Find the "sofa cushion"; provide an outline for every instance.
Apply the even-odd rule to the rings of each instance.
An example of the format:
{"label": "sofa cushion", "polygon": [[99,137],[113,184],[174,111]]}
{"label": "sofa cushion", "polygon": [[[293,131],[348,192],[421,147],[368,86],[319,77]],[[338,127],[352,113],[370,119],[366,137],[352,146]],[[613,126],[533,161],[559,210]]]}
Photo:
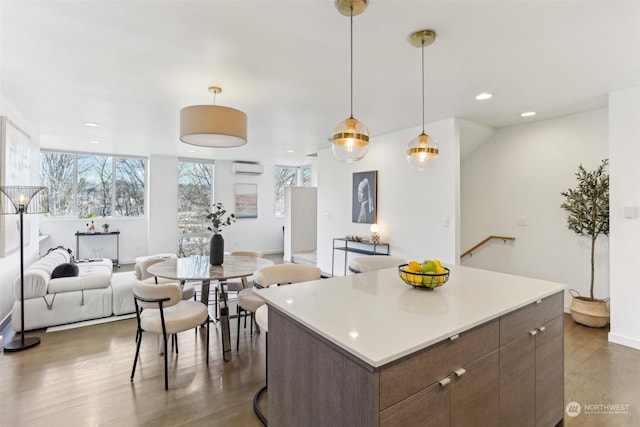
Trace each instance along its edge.
{"label": "sofa cushion", "polygon": [[79,269],[77,265],[72,263],[63,263],[54,268],[51,277],[52,279],[64,277],[74,277],[79,275]]}
{"label": "sofa cushion", "polygon": [[[25,266],[24,277],[24,299],[40,297],[47,294],[49,281],[52,273],[56,266],[61,264],[70,262],[70,255],[65,249],[55,249],[40,259],[28,266]],[[14,295],[17,300],[20,300],[21,290],[21,281],[19,275],[14,282]]]}
{"label": "sofa cushion", "polygon": [[64,277],[49,280],[48,291],[49,294],[82,290],[105,288],[109,287],[112,274],[112,261],[107,258],[88,263],[78,263],[79,275],[76,277]]}

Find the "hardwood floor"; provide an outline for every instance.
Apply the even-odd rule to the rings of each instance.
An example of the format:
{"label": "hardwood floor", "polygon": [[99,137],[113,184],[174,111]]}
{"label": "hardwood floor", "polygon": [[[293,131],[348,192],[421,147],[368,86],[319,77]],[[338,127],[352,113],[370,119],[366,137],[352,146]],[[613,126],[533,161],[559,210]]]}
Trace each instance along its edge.
{"label": "hardwood floor", "polygon": [[[137,426],[262,426],[252,410],[252,397],[265,381],[265,351],[264,334],[250,336],[249,329],[241,330],[240,350],[228,364],[221,361],[220,335],[216,327],[211,328],[210,365],[204,363],[204,331],[180,333],[180,355],[171,354],[169,370],[169,391],[163,390],[163,357],[158,353],[157,341],[153,335],[145,334],[140,359],[134,382],[129,381],[134,353],[135,318],[115,322],[51,333],[41,330],[27,334],[40,336],[43,342],[35,348],[22,352],[0,355],[0,425],[16,427]],[[640,426],[640,351],[606,342],[607,330],[578,326],[567,316],[565,320],[565,404],[574,400],[582,406],[582,413],[574,418],[565,415],[565,426]],[[588,414],[587,405],[602,405],[607,404],[628,405],[626,414],[606,414],[592,406],[592,413]],[[231,327],[232,341],[235,345],[235,320]]]}

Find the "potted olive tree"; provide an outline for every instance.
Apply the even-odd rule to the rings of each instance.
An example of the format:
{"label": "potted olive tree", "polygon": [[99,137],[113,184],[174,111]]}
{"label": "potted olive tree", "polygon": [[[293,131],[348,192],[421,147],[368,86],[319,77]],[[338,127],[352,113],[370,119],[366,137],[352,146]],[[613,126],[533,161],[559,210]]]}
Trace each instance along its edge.
{"label": "potted olive tree", "polygon": [[579,235],[587,237],[591,240],[591,263],[590,296],[582,296],[573,289],[569,291],[573,297],[570,308],[573,320],[578,323],[593,327],[605,327],[609,322],[609,310],[607,306],[608,299],[598,299],[594,297],[595,247],[596,241],[599,235],[609,235],[609,176],[607,171],[608,159],[604,159],[594,171],[587,171],[581,164],[575,174],[578,183],[576,187],[561,193],[565,200],[561,207],[567,211],[567,224],[569,229]]}

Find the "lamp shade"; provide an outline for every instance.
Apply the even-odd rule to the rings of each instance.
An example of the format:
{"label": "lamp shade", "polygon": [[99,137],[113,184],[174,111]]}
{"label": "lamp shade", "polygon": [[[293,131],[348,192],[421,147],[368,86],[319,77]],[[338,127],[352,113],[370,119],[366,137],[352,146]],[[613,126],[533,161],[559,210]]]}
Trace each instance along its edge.
{"label": "lamp shade", "polygon": [[363,123],[352,117],[349,118],[339,123],[334,130],[333,135],[332,152],[337,159],[348,163],[360,160],[364,157],[368,150],[369,140],[368,128]]}
{"label": "lamp shade", "polygon": [[406,150],[407,156],[407,160],[409,164],[413,169],[421,171],[432,168],[436,164],[439,151],[437,142],[430,136],[424,133],[411,140]]}
{"label": "lamp shade", "polygon": [[237,109],[215,105],[197,105],[183,108],[180,112],[180,140],[185,143],[198,146],[219,148],[236,147],[246,144],[247,140],[247,117],[245,113]]}

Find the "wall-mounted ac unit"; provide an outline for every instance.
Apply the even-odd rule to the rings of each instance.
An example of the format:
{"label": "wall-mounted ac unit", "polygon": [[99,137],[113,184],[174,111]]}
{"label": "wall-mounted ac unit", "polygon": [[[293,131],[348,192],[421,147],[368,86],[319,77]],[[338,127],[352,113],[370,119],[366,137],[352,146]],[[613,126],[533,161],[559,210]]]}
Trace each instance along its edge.
{"label": "wall-mounted ac unit", "polygon": [[234,162],[232,165],[232,170],[234,174],[241,175],[261,175],[264,171],[264,166],[261,164],[254,163]]}

